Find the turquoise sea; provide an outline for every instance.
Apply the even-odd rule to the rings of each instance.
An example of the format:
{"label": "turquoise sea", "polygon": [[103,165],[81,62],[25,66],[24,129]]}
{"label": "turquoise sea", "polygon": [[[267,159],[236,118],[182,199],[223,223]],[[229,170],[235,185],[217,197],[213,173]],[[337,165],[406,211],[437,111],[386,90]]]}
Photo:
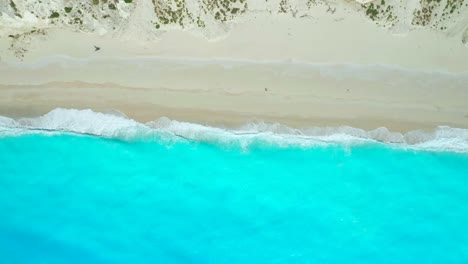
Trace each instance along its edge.
{"label": "turquoise sea", "polygon": [[179,124],[178,129],[151,129],[120,117],[106,117],[93,113],[97,121],[84,125],[90,117],[81,119],[71,116],[57,123],[57,112],[41,118],[24,120],[0,119],[0,237],[0,263],[127,263],[423,263],[468,263],[468,151],[428,148],[426,142],[413,146],[346,137],[342,141],[331,135],[327,137],[284,136],[266,132],[239,134],[218,130],[189,129]]}

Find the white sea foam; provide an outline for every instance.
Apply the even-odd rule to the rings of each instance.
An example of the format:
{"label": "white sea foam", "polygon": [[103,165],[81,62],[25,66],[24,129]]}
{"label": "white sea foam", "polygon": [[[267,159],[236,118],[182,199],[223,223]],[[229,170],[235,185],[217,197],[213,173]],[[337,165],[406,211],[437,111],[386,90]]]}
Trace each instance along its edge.
{"label": "white sea foam", "polygon": [[163,117],[145,124],[139,123],[118,112],[108,113],[100,113],[89,110],[62,109],[58,108],[40,117],[14,119],[0,116],[0,136],[8,136],[35,133],[61,133],[65,132],[94,135],[109,138],[116,138],[126,140],[161,138],[169,140],[178,140],[183,139],[192,141],[216,143],[226,145],[234,144],[246,147],[255,142],[261,142],[279,146],[299,145],[305,147],[310,146],[334,144],[352,145],[376,142],[386,143],[393,147],[437,151],[468,152],[468,129],[440,127],[432,131],[413,131],[403,134],[390,131],[384,127],[369,131],[346,126],[336,127],[311,127],[304,129],[297,129],[275,123],[253,122],[235,129],[225,129],[178,121]]}
{"label": "white sea foam", "polygon": [[4,117],[0,117],[0,126],[12,129],[21,134],[26,133],[34,133],[39,131],[60,132],[69,132],[94,135],[113,138],[126,138],[127,135],[136,135],[144,130],[144,125],[120,115],[99,113],[91,110],[62,109],[58,108],[42,116],[34,118],[22,118],[15,120]]}

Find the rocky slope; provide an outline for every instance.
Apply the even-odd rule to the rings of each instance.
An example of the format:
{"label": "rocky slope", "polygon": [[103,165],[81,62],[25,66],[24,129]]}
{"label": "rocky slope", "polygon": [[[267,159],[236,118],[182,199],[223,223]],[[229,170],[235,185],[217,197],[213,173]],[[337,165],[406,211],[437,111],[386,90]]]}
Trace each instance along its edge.
{"label": "rocky slope", "polygon": [[12,49],[20,58],[25,50],[14,42],[27,43],[30,37],[46,35],[49,29],[58,27],[78,31],[102,34],[114,34],[119,37],[154,39],[168,30],[187,30],[211,39],[226,35],[234,23],[250,20],[257,14],[265,14],[291,16],[301,20],[325,14],[342,19],[346,14],[355,13],[367,18],[371,22],[399,34],[422,28],[428,28],[439,31],[450,37],[457,38],[468,46],[468,0],[297,0],[79,0],[2,0],[0,4],[0,37],[9,37],[12,41]]}

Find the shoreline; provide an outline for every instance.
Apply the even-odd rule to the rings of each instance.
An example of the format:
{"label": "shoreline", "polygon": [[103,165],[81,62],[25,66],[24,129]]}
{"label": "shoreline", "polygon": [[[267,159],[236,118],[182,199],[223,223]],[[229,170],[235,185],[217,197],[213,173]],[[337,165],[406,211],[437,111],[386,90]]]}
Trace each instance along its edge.
{"label": "shoreline", "polygon": [[462,129],[443,126],[427,130],[414,130],[403,133],[391,131],[383,127],[371,130],[365,130],[349,126],[296,128],[277,123],[271,123],[254,120],[235,128],[217,127],[189,122],[183,122],[163,117],[146,123],[141,123],[129,118],[123,113],[116,111],[102,113],[88,109],[82,110],[57,108],[42,116],[33,118],[12,118],[0,116],[0,138],[14,136],[41,134],[50,135],[73,134],[128,141],[141,140],[145,141],[158,139],[174,143],[175,137],[194,142],[201,142],[219,144],[226,146],[238,145],[243,148],[255,143],[265,143],[270,146],[293,146],[305,147],[337,145],[348,147],[355,145],[383,144],[387,147],[408,150],[414,150],[459,153],[468,153],[468,129]]}

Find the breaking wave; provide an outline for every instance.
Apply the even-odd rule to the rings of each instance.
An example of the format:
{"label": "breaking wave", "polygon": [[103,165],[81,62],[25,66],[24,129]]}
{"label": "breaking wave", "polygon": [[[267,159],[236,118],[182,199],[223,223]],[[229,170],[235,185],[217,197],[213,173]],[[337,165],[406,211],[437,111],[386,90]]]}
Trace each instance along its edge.
{"label": "breaking wave", "polygon": [[440,151],[468,152],[468,129],[453,128],[444,126],[439,127],[431,131],[416,130],[405,133],[392,132],[383,127],[370,131],[346,126],[336,127],[312,127],[301,129],[297,129],[275,123],[254,122],[246,124],[236,129],[228,129],[212,127],[192,123],[176,121],[165,117],[143,124],[128,118],[124,114],[117,112],[101,113],[90,110],[63,109],[59,108],[39,117],[14,119],[0,116],[0,137],[40,133],[52,134],[59,133],[74,133],[126,140],[149,140],[156,139],[168,141],[186,140],[198,142],[205,142],[230,145],[235,144],[245,147],[256,142],[261,142],[273,145],[286,147],[291,145],[304,147],[334,144],[350,145],[374,143],[383,143],[396,147],[423,150]]}

